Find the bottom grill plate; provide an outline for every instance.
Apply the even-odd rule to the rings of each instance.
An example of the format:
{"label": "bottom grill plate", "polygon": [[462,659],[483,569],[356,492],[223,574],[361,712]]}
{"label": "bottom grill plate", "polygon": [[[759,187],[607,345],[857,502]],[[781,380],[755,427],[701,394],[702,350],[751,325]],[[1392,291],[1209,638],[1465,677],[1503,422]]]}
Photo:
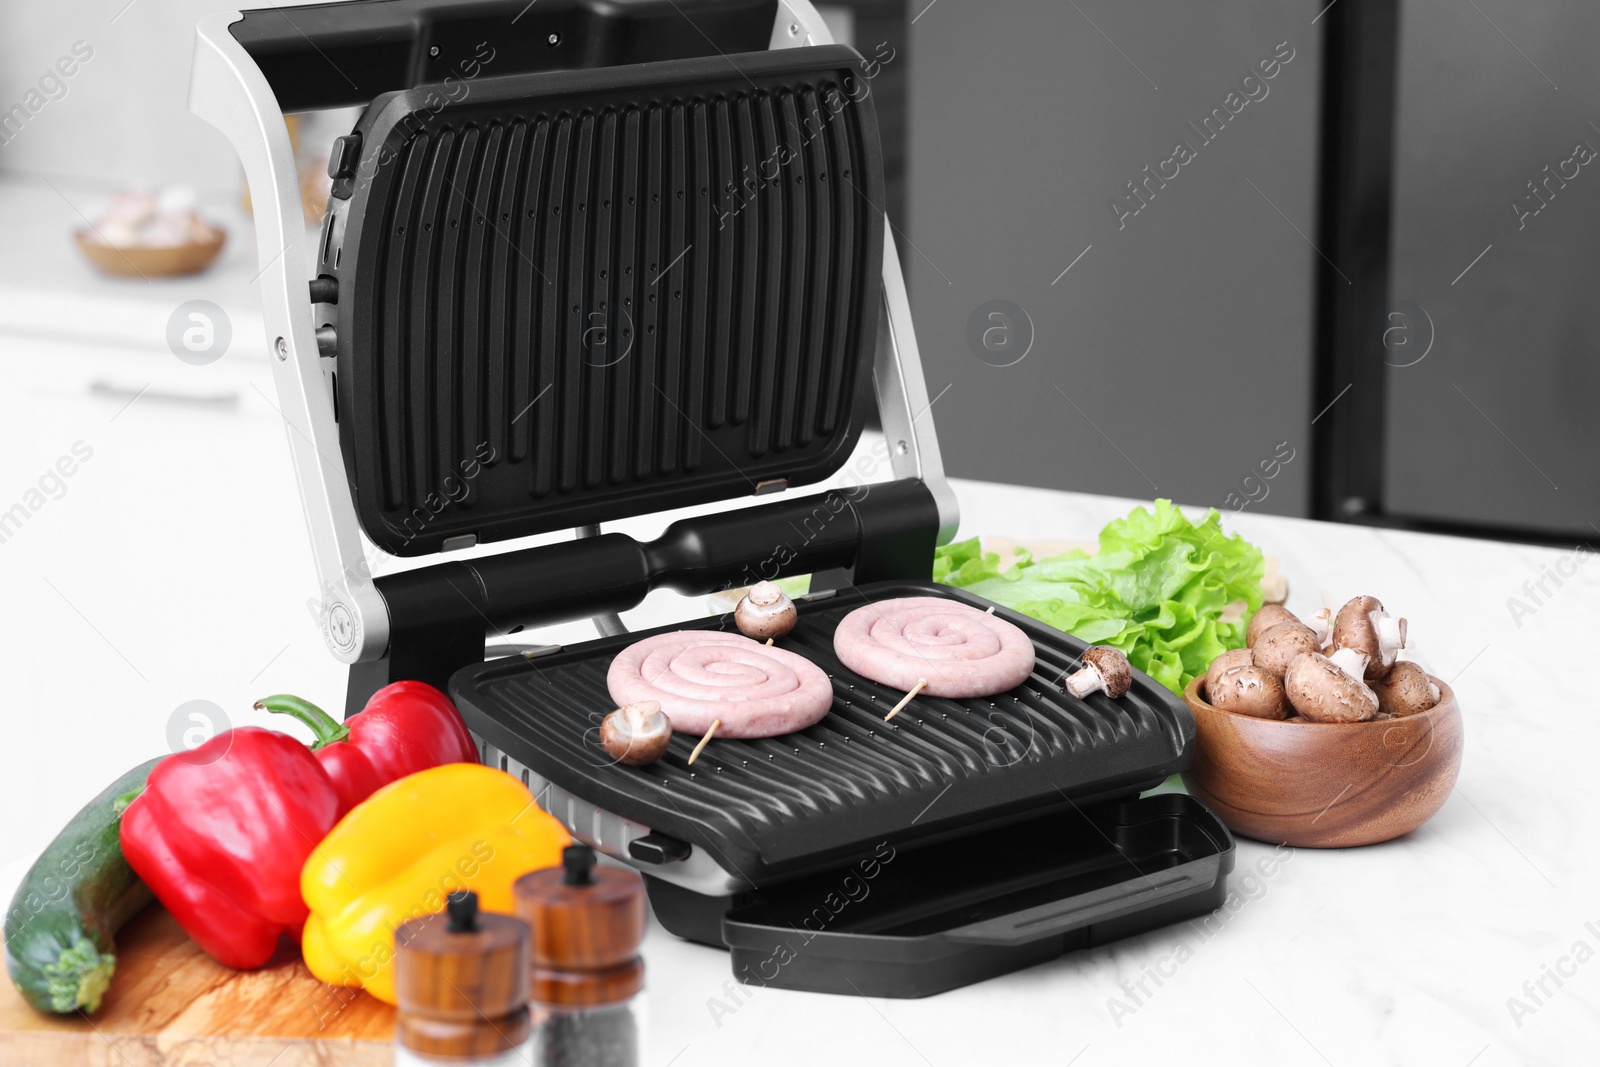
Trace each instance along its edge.
{"label": "bottom grill plate", "polygon": [[686,761],[697,739],[676,734],[665,758],[643,769],[614,764],[598,744],[598,724],[613,705],[604,682],[612,656],[635,640],[673,628],[733,629],[729,614],[644,633],[601,639],[534,659],[519,656],[465,668],[452,678],[451,691],[473,734],[547,783],[620,817],[709,851],[723,869],[743,883],[758,886],[868,856],[881,841],[900,846],[966,833],[1149,787],[1187,766],[1196,727],[1184,703],[1140,673],[1129,693],[1114,701],[1099,693],[1081,701],[1067,694],[1062,681],[1086,646],[1076,638],[1001,607],[997,613],[1027,631],[1036,648],[1036,670],[1022,686],[991,698],[957,700],[920,696],[887,725],[882,716],[904,695],[851,673],[833,656],[832,635],[839,620],[864,602],[907,596],[941,596],[987,609],[989,602],[929,581],[874,584],[799,605],[799,625],[780,645],[815,661],[833,679],[834,707],[821,723],[779,738],[744,741],[714,739],[691,768]]}

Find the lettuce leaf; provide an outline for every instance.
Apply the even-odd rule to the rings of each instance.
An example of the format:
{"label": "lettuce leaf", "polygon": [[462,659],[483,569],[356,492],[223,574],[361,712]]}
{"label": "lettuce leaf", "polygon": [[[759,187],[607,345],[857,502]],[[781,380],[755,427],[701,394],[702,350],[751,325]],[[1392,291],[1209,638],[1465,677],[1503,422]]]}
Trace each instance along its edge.
{"label": "lettuce leaf", "polygon": [[[1010,567],[1000,569],[998,553],[983,553],[978,538],[942,547],[935,552],[934,580],[968,590],[1093,643],[1108,644],[1123,650],[1132,664],[1177,694],[1224,651],[1243,646],[1247,620],[1262,604],[1263,553],[1238,535],[1224,535],[1219,511],[1212,509],[1196,524],[1169,501],[1160,498],[1152,511],[1141,507],[1104,527],[1099,536],[1099,552],[1093,556],[1077,551],[1037,562],[1023,549]],[[1224,609],[1233,601],[1243,601],[1247,611],[1235,622],[1221,622]]]}

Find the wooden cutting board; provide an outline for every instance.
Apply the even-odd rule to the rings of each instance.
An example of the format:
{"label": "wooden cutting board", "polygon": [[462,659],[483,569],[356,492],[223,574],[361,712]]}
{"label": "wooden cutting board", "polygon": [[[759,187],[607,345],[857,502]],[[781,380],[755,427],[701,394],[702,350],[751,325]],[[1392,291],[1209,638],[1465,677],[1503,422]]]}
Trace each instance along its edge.
{"label": "wooden cutting board", "polygon": [[313,977],[290,945],[266,968],[249,972],[234,971],[215,963],[188,939],[166,911],[154,904],[129,924],[117,940],[118,963],[112,986],[100,1010],[93,1017],[44,1015],[27,1006],[9,981],[0,982],[0,1064],[13,1067],[383,1067],[393,1065],[394,1009],[360,991],[327,986]]}

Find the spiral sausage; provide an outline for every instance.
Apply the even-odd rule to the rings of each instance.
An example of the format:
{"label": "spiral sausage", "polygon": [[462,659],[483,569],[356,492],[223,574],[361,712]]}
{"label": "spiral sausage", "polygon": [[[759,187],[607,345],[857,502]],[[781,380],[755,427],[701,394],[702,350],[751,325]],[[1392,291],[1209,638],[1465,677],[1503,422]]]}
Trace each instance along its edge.
{"label": "spiral sausage", "polygon": [[782,735],[809,727],[827,715],[832,703],[832,685],[818,666],[793,653],[726,632],[695,630],[659,634],[631,645],[613,658],[606,680],[611,697],[619,706],[645,700],[657,701],[676,732],[703,735],[714,719],[721,719],[718,737],[749,739]]}
{"label": "spiral sausage", "polygon": [[861,606],[843,619],[834,633],[834,652],[846,667],[867,679],[901,690],[909,690],[926,678],[925,692],[933,696],[961,698],[993,695],[1014,688],[1028,678],[1035,663],[1034,646],[1026,634],[1013,624],[959,602],[939,597],[909,597],[881,601]]}

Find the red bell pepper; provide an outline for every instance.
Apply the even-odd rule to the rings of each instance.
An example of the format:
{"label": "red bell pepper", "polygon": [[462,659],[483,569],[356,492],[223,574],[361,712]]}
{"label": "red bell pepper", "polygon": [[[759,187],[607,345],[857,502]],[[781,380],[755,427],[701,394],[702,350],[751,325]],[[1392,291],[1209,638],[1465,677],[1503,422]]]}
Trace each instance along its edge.
{"label": "red bell pepper", "polygon": [[423,681],[398,681],[375,692],[362,711],[340,723],[312,703],[288,694],[269,696],[256,703],[255,708],[293,716],[311,729],[315,738],[312,749],[348,808],[354,807],[379,788],[402,777],[443,764],[478,761],[479,754],[457,709],[445,694]]}
{"label": "red bell pepper", "polygon": [[300,894],[300,873],[306,859],[347,810],[327,773],[299,740],[255,726],[222,732],[193,750],[163,760],[151,773],[143,791],[120,818],[120,844],[127,862],[193,940],[218,962],[237,969],[257,968],[272,959],[282,934],[298,939],[309,912]]}

